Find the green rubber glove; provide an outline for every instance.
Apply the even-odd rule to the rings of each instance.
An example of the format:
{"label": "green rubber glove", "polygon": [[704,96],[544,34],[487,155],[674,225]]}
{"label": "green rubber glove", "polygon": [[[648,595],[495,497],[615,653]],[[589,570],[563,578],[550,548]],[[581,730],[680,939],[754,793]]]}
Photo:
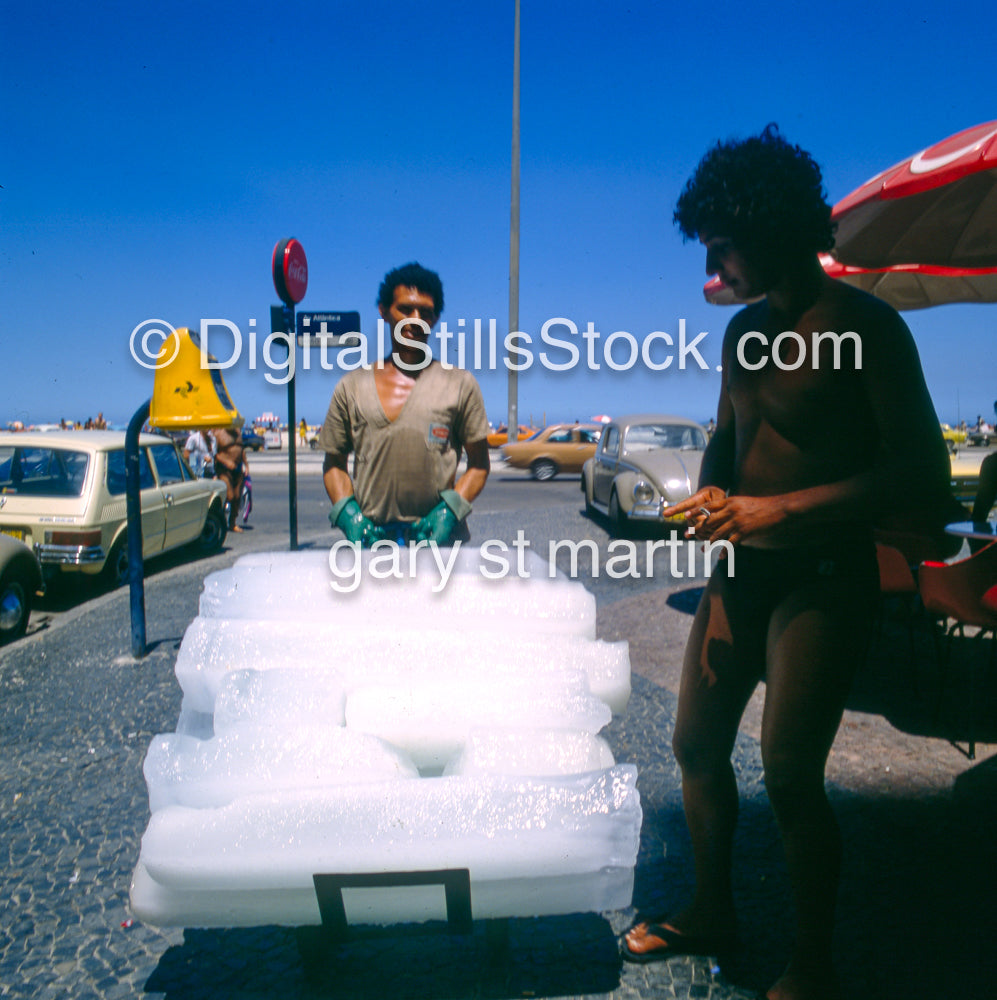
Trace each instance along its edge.
{"label": "green rubber glove", "polygon": [[368,547],[385,537],[382,529],[364,516],[354,496],[350,496],[334,504],[329,514],[330,525],[341,529],[348,540],[354,543],[359,542],[363,547]]}
{"label": "green rubber glove", "polygon": [[416,541],[427,541],[445,544],[449,541],[457,525],[463,522],[472,509],[472,505],[454,490],[445,490],[440,493],[441,500],[428,514],[414,523],[411,530],[411,538]]}

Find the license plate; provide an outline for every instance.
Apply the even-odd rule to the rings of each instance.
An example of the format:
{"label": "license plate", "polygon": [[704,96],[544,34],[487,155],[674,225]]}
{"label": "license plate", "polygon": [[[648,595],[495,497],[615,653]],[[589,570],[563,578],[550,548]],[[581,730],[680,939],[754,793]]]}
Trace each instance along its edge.
{"label": "license plate", "polygon": [[11,536],[23,542],[26,533],[21,529],[0,527],[0,533]]}

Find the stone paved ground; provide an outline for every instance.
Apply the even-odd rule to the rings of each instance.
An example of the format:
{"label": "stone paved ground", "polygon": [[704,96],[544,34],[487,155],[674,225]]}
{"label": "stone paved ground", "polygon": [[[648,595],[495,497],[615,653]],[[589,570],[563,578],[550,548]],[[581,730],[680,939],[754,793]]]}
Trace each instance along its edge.
{"label": "stone paved ground", "polygon": [[[790,921],[778,838],[767,807],[751,713],[735,754],[742,794],[742,811],[736,847],[742,946],[719,970],[706,959],[679,959],[646,967],[621,964],[614,940],[639,911],[666,911],[686,898],[691,871],[676,769],[668,751],[675,701],[672,688],[695,594],[658,593],[600,605],[600,635],[634,637],[634,695],[627,716],[614,722],[608,735],[619,760],[636,762],[645,816],[632,912],[508,921],[505,938],[479,921],[471,939],[442,934],[381,932],[337,947],[321,961],[303,962],[300,933],[282,928],[164,931],[130,922],[126,897],[148,811],[141,765],[151,735],[174,727],[181,697],[171,670],[183,630],[194,615],[202,570],[195,565],[146,582],[152,652],[138,664],[130,658],[126,591],[90,603],[51,632],[43,632],[0,653],[0,831],[3,909],[0,913],[0,996],[44,998],[204,998],[323,997],[434,1000],[487,997],[748,998],[774,980],[785,960]],[[980,746],[980,761],[972,766],[942,739],[885,721],[890,713],[913,719],[914,696],[897,697],[896,664],[880,654],[862,676],[832,777],[847,848],[837,952],[848,996],[885,1000],[982,1000],[994,996],[997,953],[994,745]]]}

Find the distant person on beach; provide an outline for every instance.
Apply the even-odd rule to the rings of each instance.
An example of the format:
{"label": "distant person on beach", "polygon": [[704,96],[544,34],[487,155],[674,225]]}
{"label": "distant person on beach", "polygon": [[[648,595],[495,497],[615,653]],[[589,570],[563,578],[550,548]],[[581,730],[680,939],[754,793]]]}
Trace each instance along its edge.
{"label": "distant person on beach", "polygon": [[205,474],[205,470],[213,472],[215,440],[208,430],[194,430],[188,436],[185,442],[183,450],[184,457],[195,477],[202,478]]}
{"label": "distant person on beach", "polygon": [[237,523],[240,493],[248,466],[245,447],[241,437],[241,430],[237,427],[221,427],[213,429],[212,433],[215,443],[214,465],[215,475],[225,483],[228,509],[228,530],[239,533],[243,530]]}
{"label": "distant person on beach", "polygon": [[[674,218],[685,238],[698,238],[706,250],[706,272],[718,275],[741,301],[757,300],[733,316],[722,347],[723,372],[716,426],[703,459],[698,492],[663,513],[684,513],[696,539],[733,542],[733,571],[711,575],[692,625],[684,662],[672,748],[682,771],[684,806],[695,858],[696,889],[690,904],[665,916],[638,922],[620,941],[625,958],[643,963],[684,953],[720,955],[736,942],[731,850],[738,808],[738,791],[730,756],[743,711],[759,680],[766,682],[761,747],[767,792],[781,833],[795,906],[796,938],[786,970],[766,995],[771,1000],[819,1000],[841,996],[830,956],[842,840],[824,789],[824,769],[856,668],[864,658],[879,590],[873,526],[884,512],[910,529],[937,538],[954,510],[948,456],[910,332],[898,314],[882,301],[826,276],[817,255],[833,247],[833,229],[817,163],[770,126],[754,138],[717,144],[705,155],[678,200]],[[838,335],[817,342],[813,331]]]}
{"label": "distant person on beach", "polygon": [[[431,357],[427,336],[443,310],[443,290],[439,275],[413,262],[388,273],[379,289],[378,308],[391,333],[391,353],[371,368],[349,371],[336,386],[318,439],[326,455],[323,467],[324,485],[333,504],[329,521],[351,540],[369,546],[380,540],[447,543],[469,538],[466,519],[489,474],[488,425],[480,387],[471,373],[455,367],[445,368]],[[467,455],[467,468],[458,480],[455,476],[462,451]],[[352,477],[346,465],[351,451],[355,455]]]}

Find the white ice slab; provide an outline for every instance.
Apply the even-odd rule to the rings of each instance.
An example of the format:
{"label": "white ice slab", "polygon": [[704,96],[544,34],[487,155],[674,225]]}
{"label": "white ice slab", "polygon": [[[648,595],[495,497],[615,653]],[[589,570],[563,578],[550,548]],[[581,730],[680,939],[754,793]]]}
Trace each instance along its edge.
{"label": "white ice slab", "polygon": [[[266,890],[172,889],[153,881],[140,860],[134,872],[131,888],[131,910],[137,919],[159,927],[221,927],[258,926],[264,918],[268,924],[291,926],[317,925],[321,922],[316,894],[312,886]],[[622,867],[562,876],[472,882],[472,916],[477,919],[538,916],[590,912],[606,912],[630,906],[633,890],[633,867]],[[343,891],[345,913],[349,924],[393,924],[447,919],[443,890],[437,887],[379,888]]]}
{"label": "white ice slab", "polygon": [[[457,552],[451,572],[440,572],[430,552],[424,549],[407,556],[399,577],[375,575],[384,555],[366,548],[359,553],[356,589],[348,593],[336,591],[334,583],[344,588],[352,583],[331,571],[329,552],[260,553],[243,556],[230,568],[207,576],[199,605],[201,616],[314,622],[320,620],[340,625],[344,630],[384,626],[386,604],[399,609],[396,620],[410,612],[414,627],[440,627],[490,633],[520,630],[526,633],[569,634],[595,638],[596,601],[584,587],[562,575],[549,579],[547,565],[529,551],[528,577],[510,574],[500,579],[487,579],[488,564],[476,548],[462,547]],[[353,559],[352,548],[339,552],[338,565]]]}
{"label": "white ice slab", "polygon": [[352,784],[418,778],[420,774],[410,758],[375,737],[343,728],[308,726],[291,729],[260,728],[245,724],[205,741],[177,734],[162,734],[152,740],[143,767],[153,814],[166,806],[178,805],[207,809],[223,806],[245,795],[342,786]]}
{"label": "white ice slab", "polygon": [[608,705],[588,693],[586,679],[580,672],[549,683],[519,676],[467,681],[457,672],[450,681],[404,685],[372,685],[356,689],[346,698],[346,726],[377,736],[409,754],[420,769],[443,769],[463,748],[472,730],[477,727],[516,726],[529,740],[529,731],[542,728],[596,733],[612,720]]}
{"label": "white ice slab", "polygon": [[638,847],[640,806],[634,766],[621,764],[606,771],[562,778],[446,777],[352,785],[326,790],[290,790],[282,794],[246,796],[220,808],[202,810],[173,805],[155,812],[142,839],[141,856],[145,868],[158,883],[175,888],[260,889],[311,885],[311,873],[469,868],[473,876],[484,880],[571,874],[634,864]]}
{"label": "white ice slab", "polygon": [[314,621],[251,620],[243,618],[197,617],[188,628],[176,660],[176,670],[187,710],[211,714],[224,676],[239,669],[269,670],[305,667],[317,670],[326,669],[338,676],[348,690],[373,680],[383,682],[390,678],[404,684],[415,678],[430,680],[452,677],[457,672],[466,677],[494,674],[499,670],[539,677],[569,669],[585,671],[591,693],[607,703],[616,715],[625,711],[631,688],[631,671],[627,642],[608,642],[574,636],[517,635],[511,631],[504,633],[469,634],[464,622],[454,621],[451,627],[385,627],[381,622],[373,630],[327,622],[316,616]]}
{"label": "white ice slab", "polygon": [[449,762],[445,774],[462,776],[490,775],[569,775],[612,768],[615,762],[611,749],[605,739],[586,732],[566,732],[562,730],[539,730],[525,731],[511,728],[475,729],[469,734],[462,751]]}
{"label": "white ice slab", "polygon": [[295,668],[276,668],[264,671],[244,669],[226,673],[222,679],[214,705],[213,718],[213,734],[219,734],[245,724],[293,729],[304,726],[341,726],[345,724],[346,690],[340,677],[330,670],[303,665]]}

